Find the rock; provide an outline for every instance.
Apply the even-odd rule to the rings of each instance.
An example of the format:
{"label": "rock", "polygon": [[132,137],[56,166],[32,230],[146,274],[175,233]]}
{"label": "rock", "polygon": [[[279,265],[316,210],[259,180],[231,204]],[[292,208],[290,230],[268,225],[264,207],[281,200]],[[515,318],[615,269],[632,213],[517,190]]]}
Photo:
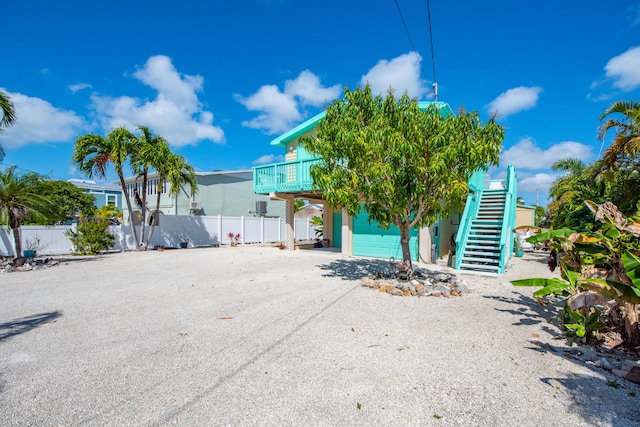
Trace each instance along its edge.
{"label": "rock", "polygon": [[468,287],[465,281],[461,279],[459,279],[456,284],[457,291],[461,293],[464,293],[468,292]]}
{"label": "rock", "polygon": [[436,297],[441,297],[442,295],[443,294],[439,291],[434,291],[429,295]]}
{"label": "rock", "polygon": [[387,286],[385,285],[381,285],[378,290],[380,291],[378,292],[386,292]]}
{"label": "rock", "polygon": [[391,288],[392,290],[391,295],[396,296],[404,296],[403,291],[402,291],[399,289],[395,288]]}
{"label": "rock", "polygon": [[409,292],[411,291],[406,289],[402,291],[403,295],[408,297],[409,296],[413,295]]}
{"label": "rock", "polygon": [[13,267],[10,265],[6,265],[3,270],[6,273],[10,273],[14,271]]}
{"label": "rock", "polygon": [[418,292],[425,288],[423,284],[419,283],[416,285],[415,286],[415,290]]}
{"label": "rock", "polygon": [[401,293],[401,291],[391,286],[387,286],[386,291],[388,294],[392,294],[393,292],[397,291]]}
{"label": "rock", "polygon": [[409,290],[410,294],[413,296],[417,296],[417,292],[415,288],[415,286],[412,286]]}
{"label": "rock", "polygon": [[451,296],[460,296],[459,292],[455,290],[452,290],[450,293]]}
{"label": "rock", "polygon": [[376,280],[371,287],[372,289],[377,290],[380,288],[380,285]]}

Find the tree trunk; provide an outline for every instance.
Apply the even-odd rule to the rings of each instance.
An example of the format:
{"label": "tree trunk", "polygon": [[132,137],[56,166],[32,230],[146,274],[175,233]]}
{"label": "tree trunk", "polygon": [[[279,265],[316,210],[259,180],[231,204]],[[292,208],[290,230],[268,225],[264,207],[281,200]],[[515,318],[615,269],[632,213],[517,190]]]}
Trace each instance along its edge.
{"label": "tree trunk", "polygon": [[137,232],[133,221],[132,214],[132,208],[130,198],[127,192],[125,180],[121,170],[117,170],[122,189],[126,202],[129,214],[129,218],[133,236],[136,249],[137,251],[139,248],[139,241],[137,236]]}
{"label": "tree trunk", "polygon": [[146,250],[145,235],[147,203],[146,204],[147,196],[147,191],[148,179],[147,170],[145,170],[143,176],[143,181],[141,199],[142,199],[141,214],[141,231],[140,240],[143,247],[141,247],[142,250]]}
{"label": "tree trunk", "polygon": [[20,231],[19,227],[15,228],[12,228],[14,238],[15,248],[15,257],[16,259],[21,257],[22,250],[21,245],[20,235]]}
{"label": "tree trunk", "polygon": [[410,239],[410,229],[405,227],[400,227],[401,237],[401,245],[403,257],[403,262],[407,267],[411,267],[411,256],[409,243]]}
{"label": "tree trunk", "polygon": [[157,188],[157,197],[156,202],[155,215],[153,216],[153,220],[151,221],[150,228],[146,243],[146,247],[148,248],[152,236],[155,228],[156,220],[159,221],[159,208],[161,200],[161,195],[162,187],[159,185]]}
{"label": "tree trunk", "polygon": [[625,302],[621,302],[620,307],[623,314],[625,333],[626,337],[625,338],[626,344],[628,348],[635,348],[640,346],[640,331],[638,321],[638,305]]}

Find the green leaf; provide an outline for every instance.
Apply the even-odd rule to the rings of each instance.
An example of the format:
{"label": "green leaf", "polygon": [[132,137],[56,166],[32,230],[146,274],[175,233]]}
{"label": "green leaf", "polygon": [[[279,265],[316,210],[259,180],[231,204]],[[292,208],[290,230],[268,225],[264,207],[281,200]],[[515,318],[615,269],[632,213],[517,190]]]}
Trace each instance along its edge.
{"label": "green leaf", "polygon": [[640,259],[627,250],[622,254],[621,259],[626,272],[628,277],[629,277],[636,288],[640,288]]}
{"label": "green leaf", "polygon": [[571,235],[575,233],[575,231],[567,228],[561,228],[563,229],[554,230],[532,236],[526,239],[530,243],[541,243],[545,242],[554,238],[561,238],[565,239]]}
{"label": "green leaf", "polygon": [[585,288],[596,292],[610,299],[614,299],[620,301],[624,301],[633,304],[640,304],[640,289],[636,287],[632,287],[620,282],[595,278],[581,280],[581,286]]}
{"label": "green leaf", "polygon": [[569,329],[575,330],[575,334],[579,337],[584,337],[586,333],[586,330],[584,326],[580,324],[565,324],[564,326]]}

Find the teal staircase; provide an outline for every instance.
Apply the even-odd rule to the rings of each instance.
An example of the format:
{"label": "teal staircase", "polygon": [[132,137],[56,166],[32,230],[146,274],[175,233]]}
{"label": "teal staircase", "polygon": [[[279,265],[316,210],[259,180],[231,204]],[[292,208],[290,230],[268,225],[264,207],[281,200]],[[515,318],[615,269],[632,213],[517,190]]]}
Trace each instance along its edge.
{"label": "teal staircase", "polygon": [[484,185],[484,177],[486,170],[476,172],[469,182],[470,193],[467,200],[456,239],[456,269],[466,273],[472,274],[496,276],[503,273],[507,262],[511,258],[513,237],[512,231],[515,226],[516,179],[514,166],[509,164],[506,181],[492,181],[487,189]]}

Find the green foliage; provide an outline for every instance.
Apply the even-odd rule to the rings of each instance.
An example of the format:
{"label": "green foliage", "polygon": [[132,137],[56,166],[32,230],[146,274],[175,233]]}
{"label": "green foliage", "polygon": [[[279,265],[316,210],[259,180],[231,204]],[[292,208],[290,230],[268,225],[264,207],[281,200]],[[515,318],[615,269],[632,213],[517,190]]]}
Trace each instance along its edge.
{"label": "green foliage", "polygon": [[95,219],[89,220],[82,218],[77,224],[77,231],[67,230],[64,234],[69,237],[74,247],[74,253],[78,255],[94,255],[110,249],[113,245],[115,239],[108,229],[109,223],[109,219]]}
{"label": "green foliage", "polygon": [[[567,298],[584,293],[594,292],[603,296],[603,300],[614,300],[615,304],[608,306],[607,313],[620,313],[624,323],[623,335],[626,345],[633,347],[640,344],[640,333],[637,306],[640,302],[640,238],[640,219],[632,217],[626,218],[611,202],[596,206],[591,203],[585,205],[594,213],[597,220],[602,223],[600,230],[578,232],[568,229],[554,230],[536,235],[526,239],[532,243],[551,241],[551,249],[556,253],[562,254],[559,264],[561,269],[561,278],[537,278],[511,281],[514,286],[537,286],[541,288],[532,295],[539,298],[552,294]],[[578,338],[591,337],[590,332],[597,332],[606,326],[600,322],[600,314],[595,315],[596,307],[583,307],[578,311],[565,304],[564,314],[566,327]],[[619,326],[608,322],[607,327]],[[612,320],[616,316],[607,316]]]}
{"label": "green foliage", "polygon": [[354,91],[345,88],[343,99],[334,101],[327,110],[326,117],[318,123],[316,136],[307,135],[300,138],[300,142],[308,152],[319,156],[323,161],[312,167],[311,172],[315,188],[323,190],[323,197],[332,208],[344,208],[351,215],[356,215],[364,207],[371,218],[385,228],[395,225],[400,229],[404,260],[409,260],[409,231],[412,227],[431,225],[440,216],[446,217],[461,206],[468,191],[467,182],[474,171],[497,163],[504,134],[503,128],[492,119],[483,125],[480,121],[477,113],[462,113],[458,116],[440,117],[444,114],[435,103],[426,111],[420,110],[418,103],[406,94],[397,99],[390,93],[385,97],[372,95],[369,85]]}
{"label": "green foliage", "polygon": [[47,197],[38,191],[37,186],[43,180],[42,176],[32,172],[21,174],[16,172],[16,166],[11,166],[0,172],[0,219],[2,223],[8,224],[13,231],[14,241],[17,258],[22,251],[20,235],[20,226],[26,221],[50,221],[57,213],[57,206]]}
{"label": "green foliage", "polygon": [[576,340],[586,343],[590,337],[597,336],[598,332],[607,326],[604,323],[599,320],[602,315],[602,311],[597,307],[591,308],[586,315],[578,310],[572,310],[568,305],[565,309],[565,321],[564,326],[567,330],[565,333],[571,340],[572,345]]}
{"label": "green foliage", "polygon": [[323,217],[315,215],[317,216],[312,217],[309,223],[310,225],[315,226],[315,237],[318,238],[323,235],[323,228],[324,223],[323,221]]}
{"label": "green foliage", "polygon": [[118,207],[114,205],[109,204],[101,207],[95,211],[95,216],[100,218],[109,219],[122,219],[123,213]]}
{"label": "green foliage", "polygon": [[95,208],[95,197],[69,182],[57,180],[53,181],[39,181],[35,186],[36,191],[40,194],[48,198],[57,208],[57,212],[49,218],[29,221],[28,224],[53,225],[57,223],[65,223],[74,220],[79,216],[91,216]]}

